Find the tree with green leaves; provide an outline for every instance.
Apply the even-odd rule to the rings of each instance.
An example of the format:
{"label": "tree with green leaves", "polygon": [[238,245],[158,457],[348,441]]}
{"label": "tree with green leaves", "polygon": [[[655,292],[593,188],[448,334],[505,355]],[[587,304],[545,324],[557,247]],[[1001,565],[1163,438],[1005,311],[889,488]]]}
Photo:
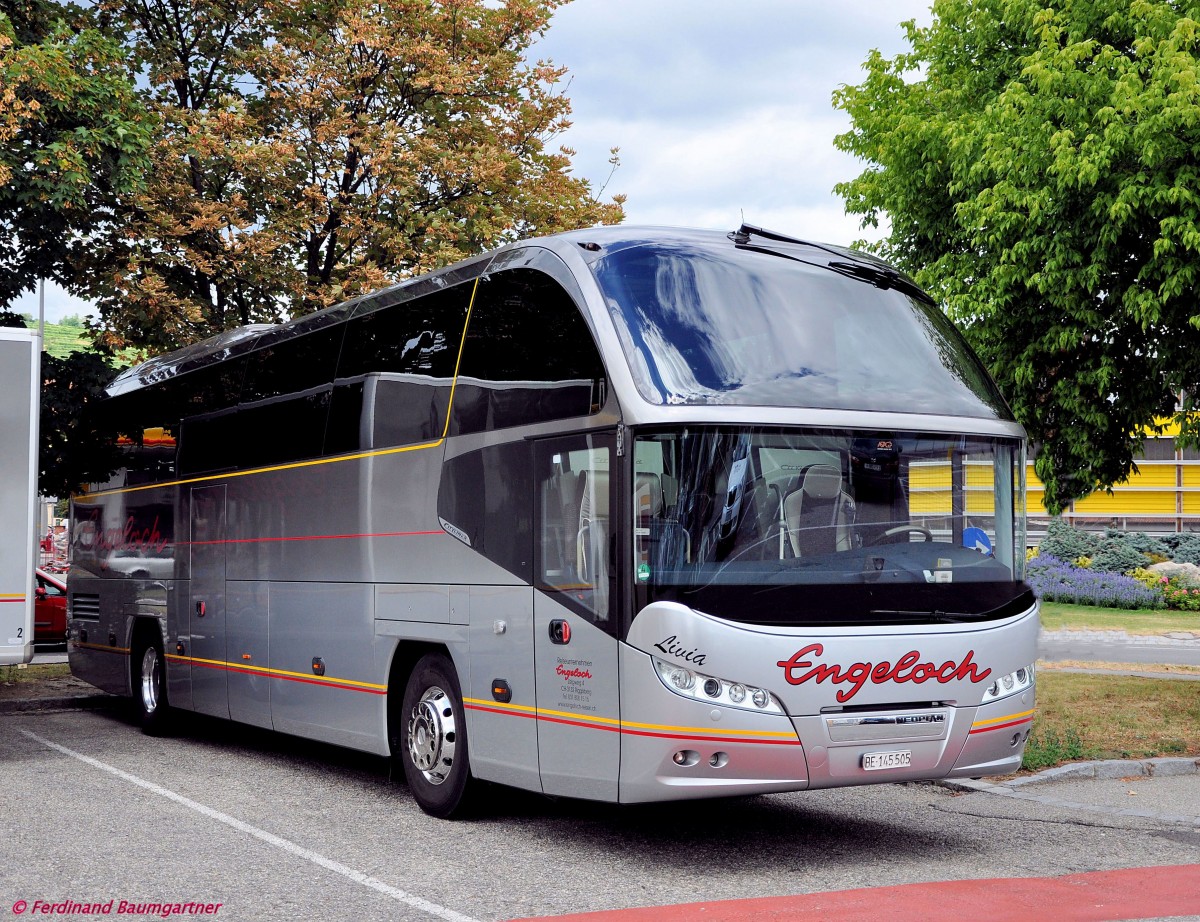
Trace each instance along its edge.
{"label": "tree with green leaves", "polygon": [[300,4],[284,0],[102,0],[101,7],[126,34],[144,68],[147,103],[161,124],[145,188],[122,202],[118,223],[94,250],[101,337],[107,345],[162,351],[243,324],[299,315],[520,237],[622,219],[622,196],[602,204],[587,181],[571,175],[571,151],[551,148],[554,137],[568,126],[569,101],[561,91],[562,69],[525,58],[561,0],[323,0]]}
{"label": "tree with green leaves", "polygon": [[120,465],[116,432],[108,428],[100,416],[90,410],[101,397],[117,371],[105,358],[92,351],[76,351],[61,359],[43,351],[41,361],[42,380],[38,485],[40,494],[47,496],[68,497],[86,484],[106,481]]}
{"label": "tree with green leaves", "polygon": [[74,293],[86,296],[95,281],[77,273],[79,257],[93,239],[111,230],[117,197],[138,191],[149,163],[150,117],[135,92],[125,47],[100,28],[92,10],[48,0],[0,0],[0,308],[36,286],[38,279],[54,279]]}
{"label": "tree with green leaves", "polygon": [[1192,412],[1200,383],[1200,305],[1195,294],[1200,258],[1200,3],[1164,0],[934,0],[931,26],[904,25],[911,50],[890,60],[872,52],[863,84],[839,88],[833,101],[852,118],[852,128],[835,143],[868,163],[862,175],[837,187],[849,212],[861,215],[864,227],[890,223],[890,233],[878,249],[940,299],[994,374],[1037,449],[1036,472],[1046,485],[1045,505],[1057,513],[1071,500],[1126,479],[1147,433],[1161,433],[1164,422],[1174,416],[1187,443],[1200,442],[1200,422]]}

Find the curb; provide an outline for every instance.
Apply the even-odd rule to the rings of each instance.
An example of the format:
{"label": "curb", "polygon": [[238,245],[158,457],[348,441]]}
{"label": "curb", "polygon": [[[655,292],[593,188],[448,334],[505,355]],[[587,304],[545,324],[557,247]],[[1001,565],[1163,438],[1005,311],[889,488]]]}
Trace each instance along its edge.
{"label": "curb", "polygon": [[1001,781],[993,781],[969,779],[943,779],[933,783],[951,790],[966,791],[978,791],[1017,790],[1032,786],[1063,780],[1097,779],[1101,780],[1134,777],[1169,777],[1200,774],[1200,758],[1178,757],[1161,757],[1141,760],[1106,760],[1072,763],[1051,768],[1030,776],[1017,777]]}
{"label": "curb", "polygon": [[0,714],[61,710],[100,709],[114,706],[126,700],[122,697],[103,693],[68,696],[5,700],[0,701]]}

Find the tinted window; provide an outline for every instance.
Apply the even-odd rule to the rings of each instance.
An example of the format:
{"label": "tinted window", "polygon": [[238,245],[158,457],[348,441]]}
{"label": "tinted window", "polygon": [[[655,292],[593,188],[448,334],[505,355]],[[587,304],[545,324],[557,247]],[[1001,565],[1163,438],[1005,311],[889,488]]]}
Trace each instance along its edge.
{"label": "tinted window", "polygon": [[172,406],[172,397],[183,418],[179,427],[179,475],[186,476],[236,468],[241,436],[238,426],[237,406],[246,364],[245,356],[185,374],[166,383],[158,396],[166,407]]}
{"label": "tinted window", "polygon": [[242,431],[240,462],[242,467],[251,468],[321,456],[330,402],[330,397],[344,326],[335,325],[300,336],[283,339],[251,353],[242,394],[238,424]]}
{"label": "tinted window", "polygon": [[941,310],[918,299],[785,256],[736,248],[731,244],[680,243],[669,245],[641,245],[619,250],[597,261],[592,267],[624,343],[638,389],[647,401],[659,404],[725,404],[855,409],[1008,419],[1012,416],[984,369]]}
{"label": "tinted window", "polygon": [[550,277],[536,270],[516,269],[481,279],[467,330],[455,393],[450,432],[454,435],[587,415],[599,410],[604,401],[605,379],[602,362],[583,316],[567,292]]}
{"label": "tinted window", "polygon": [[531,450],[528,442],[520,441],[487,448],[450,459],[444,466],[438,497],[438,513],[448,531],[500,566],[528,582],[531,577],[532,545],[532,499]]}
{"label": "tinted window", "polygon": [[334,389],[326,442],[326,453],[348,452],[435,440],[443,436],[447,407],[473,283],[467,283],[360,316],[348,323]]}
{"label": "tinted window", "polygon": [[160,388],[139,390],[106,400],[95,410],[99,416],[98,427],[115,433],[119,452],[118,464],[125,468],[124,485],[130,486],[174,480],[176,467],[176,441],[179,430],[179,408],[170,408],[164,401]]}

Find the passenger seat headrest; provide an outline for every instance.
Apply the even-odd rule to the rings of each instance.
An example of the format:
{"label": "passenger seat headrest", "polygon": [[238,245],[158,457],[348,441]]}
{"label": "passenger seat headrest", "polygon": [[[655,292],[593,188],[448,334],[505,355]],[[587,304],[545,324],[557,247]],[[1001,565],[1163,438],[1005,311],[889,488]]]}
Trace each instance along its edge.
{"label": "passenger seat headrest", "polygon": [[812,466],[805,472],[801,489],[804,494],[811,497],[823,499],[835,498],[841,491],[842,482],[840,472],[834,466],[817,464]]}
{"label": "passenger seat headrest", "polygon": [[663,506],[663,493],[660,479],[658,474],[650,472],[637,472],[636,477],[635,493],[636,501],[636,512],[641,517],[657,517],[661,514]]}

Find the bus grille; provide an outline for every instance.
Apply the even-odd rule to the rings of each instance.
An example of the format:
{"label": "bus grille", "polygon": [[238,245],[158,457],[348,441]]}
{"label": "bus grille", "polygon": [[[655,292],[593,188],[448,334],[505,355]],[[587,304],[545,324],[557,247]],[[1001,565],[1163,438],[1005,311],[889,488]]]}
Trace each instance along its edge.
{"label": "bus grille", "polygon": [[98,621],[100,617],[100,601],[99,594],[91,593],[75,593],[70,598],[70,617]]}

